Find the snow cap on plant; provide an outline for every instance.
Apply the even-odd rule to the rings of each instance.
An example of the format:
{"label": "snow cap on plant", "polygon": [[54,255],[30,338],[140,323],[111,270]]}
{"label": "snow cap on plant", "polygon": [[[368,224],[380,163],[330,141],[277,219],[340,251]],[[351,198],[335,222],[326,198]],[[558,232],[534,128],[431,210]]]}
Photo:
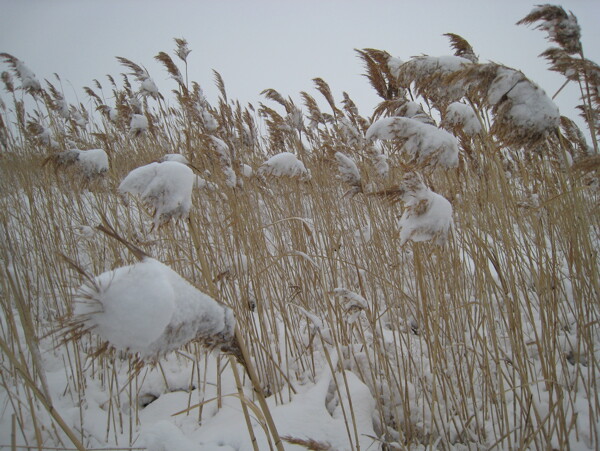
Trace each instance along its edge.
{"label": "snow cap on plant", "polygon": [[428,114],[424,110],[422,106],[416,102],[410,101],[404,98],[394,98],[396,99],[387,100],[378,104],[374,111],[373,117],[376,118],[391,116],[398,117],[405,117],[417,120],[426,124],[435,126],[436,124],[435,120]]}
{"label": "snow cap on plant", "polygon": [[184,62],[188,61],[187,60],[187,56],[191,53],[191,49],[189,49],[187,40],[183,38],[174,38],[177,47],[176,48],[175,52],[178,57]]}
{"label": "snow cap on plant", "polygon": [[474,136],[482,130],[482,127],[480,122],[472,107],[466,104],[459,102],[452,102],[447,108],[441,125],[445,128],[453,131],[457,129],[462,131],[466,136]]}
{"label": "snow cap on plant", "polygon": [[111,228],[98,226],[99,230],[124,243],[138,259],[137,263],[105,272],[95,277],[86,276],[87,282],[79,288],[75,298],[74,314],[67,327],[66,336],[73,339],[89,332],[96,334],[105,342],[103,349],[113,348],[127,353],[142,360],[155,360],[167,353],[178,349],[192,341],[197,342],[210,349],[217,349],[231,353],[242,360],[235,336],[235,318],[232,310],[203,293],[170,268],[124,240]]}
{"label": "snow cap on plant", "polygon": [[581,30],[576,18],[572,13],[568,13],[560,6],[548,4],[536,6],[529,14],[518,22],[517,25],[528,24],[539,22],[536,28],[548,32],[548,40],[556,43],[562,48],[570,54],[581,52]]}
{"label": "snow cap on plant", "polygon": [[238,180],[237,174],[233,168],[234,161],[233,160],[233,153],[227,143],[218,137],[210,135],[205,141],[209,147],[213,149],[219,160],[220,165],[224,175],[225,175],[225,182],[228,187],[233,188],[243,185],[241,179]]}
{"label": "snow cap on plant", "polygon": [[494,120],[490,132],[498,138],[503,144],[517,146],[533,146],[553,132],[559,127],[560,117],[558,108],[540,87],[529,79],[521,72],[511,68],[493,63],[487,64],[474,64],[454,73],[444,81],[449,85],[459,86],[473,98],[477,98],[483,106],[491,108],[494,115]]}
{"label": "snow cap on plant", "polygon": [[46,80],[48,87],[48,92],[51,98],[50,108],[58,113],[60,117],[66,120],[70,119],[70,113],[69,106],[65,99],[63,95],[53,84]]}
{"label": "snow cap on plant", "polygon": [[36,95],[42,91],[41,84],[33,72],[26,66],[24,62],[13,56],[7,53],[0,53],[0,57],[10,66],[17,77],[21,82],[21,88],[32,95]]}
{"label": "snow cap on plant", "polygon": [[403,246],[407,241],[427,241],[432,240],[439,245],[445,244],[449,233],[453,226],[453,210],[449,201],[442,196],[429,189],[425,184],[420,174],[410,171],[405,174],[399,185],[380,191],[369,194],[385,198],[393,203],[402,202],[404,211],[398,223],[400,231],[400,242]]}
{"label": "snow cap on plant", "polygon": [[130,127],[130,132],[133,136],[137,137],[141,135],[142,133],[146,132],[149,126],[148,120],[146,116],[142,114],[134,114],[131,116]]}
{"label": "snow cap on plant", "polygon": [[147,70],[128,59],[123,57],[117,57],[117,60],[123,65],[131,70],[131,75],[133,75],[140,84],[139,92],[142,97],[151,97],[155,99],[163,98],[160,94],[157,86],[150,76]]}
{"label": "snow cap on plant", "polygon": [[340,152],[336,152],[335,157],[338,164],[338,171],[343,182],[351,186],[351,189],[343,196],[352,195],[363,192],[363,188],[360,173],[354,161],[349,157]]}
{"label": "snow cap on plant", "polygon": [[134,169],[123,179],[118,189],[119,193],[123,195],[127,193],[140,196],[141,200],[150,207],[154,209],[154,226],[159,227],[172,219],[187,219],[192,204],[191,197],[192,191],[195,181],[195,176],[192,170],[184,164],[174,161],[166,161],[162,163],[156,162]]}
{"label": "snow cap on plant", "polygon": [[5,86],[5,88],[8,92],[13,93],[15,88],[14,85],[12,78],[9,72],[7,71],[3,71],[0,76],[1,79]]}
{"label": "snow cap on plant", "polygon": [[367,131],[366,135],[367,139],[395,140],[402,145],[402,149],[411,156],[415,164],[423,167],[428,166],[456,167],[458,163],[458,144],[456,138],[447,132],[431,125],[425,124],[417,120],[403,117],[389,117],[380,119],[372,124]]}
{"label": "snow cap on plant", "polygon": [[258,176],[263,177],[281,177],[296,178],[302,181],[310,180],[311,176],[310,170],[306,169],[304,165],[294,154],[287,152],[282,152],[270,158],[260,166],[257,172]]}
{"label": "snow cap on plant", "polygon": [[381,50],[369,48],[359,50],[355,50],[363,61],[367,72],[365,75],[368,79],[371,85],[376,91],[378,95],[386,101],[402,96],[404,93],[398,82],[399,70],[403,62],[397,58],[392,57],[389,53]]}
{"label": "snow cap on plant", "polygon": [[55,169],[64,168],[71,166],[75,167],[86,179],[91,179],[105,174],[109,168],[109,163],[108,156],[104,150],[100,149],[81,150],[73,148],[69,150],[57,153],[52,155],[45,160],[44,165],[51,164]]}
{"label": "snow cap on plant", "polygon": [[37,122],[31,120],[27,122],[27,131],[35,140],[41,144],[50,148],[54,149],[58,147],[58,143],[54,138],[51,132],[48,128]]}
{"label": "snow cap on plant", "polygon": [[464,57],[447,55],[439,57],[427,56],[422,56],[414,57],[400,66],[398,70],[398,81],[399,85],[408,89],[413,85],[416,93],[430,100],[437,105],[446,105],[454,101],[458,101],[465,94],[459,85],[447,86],[440,82],[443,78],[472,64],[471,60]]}

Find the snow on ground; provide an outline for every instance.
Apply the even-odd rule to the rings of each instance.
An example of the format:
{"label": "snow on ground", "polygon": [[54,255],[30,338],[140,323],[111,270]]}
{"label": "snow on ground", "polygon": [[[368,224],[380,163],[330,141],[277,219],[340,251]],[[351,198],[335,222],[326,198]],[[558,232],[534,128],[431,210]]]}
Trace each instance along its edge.
{"label": "snow on ground", "polygon": [[[104,449],[127,446],[142,447],[152,451],[169,451],[254,450],[246,424],[230,362],[213,354],[208,354],[197,363],[184,352],[167,356],[160,361],[160,367],[146,367],[136,379],[135,385],[140,405],[131,405],[132,386],[128,385],[130,365],[127,359],[113,357],[114,379],[109,381],[94,376],[91,356],[82,381],[86,386],[84,398],[73,397],[70,393],[76,381],[65,377],[64,359],[69,355],[67,349],[55,350],[47,342],[42,344],[44,365],[51,397],[57,410],[70,427],[77,431],[82,420],[85,427],[83,434],[83,446]],[[331,445],[336,450],[355,449],[357,439],[362,449],[379,449],[374,445],[373,416],[375,404],[368,387],[351,371],[333,373],[325,367],[314,383],[300,382],[294,383],[295,393],[282,404],[274,402],[278,396],[270,396],[268,402],[280,436],[306,440],[310,439]],[[0,425],[0,445],[6,445],[10,436],[12,408],[7,394],[2,392],[0,398],[2,409]],[[251,412],[253,430],[260,450],[269,449],[269,441],[257,410]],[[17,438],[17,443],[35,443],[35,427],[30,417]],[[108,385],[113,383],[122,388],[116,398],[110,399]],[[243,388],[246,400],[253,400],[253,389],[247,380]],[[36,418],[44,423],[50,420],[46,412],[38,405]],[[202,386],[191,386],[192,381],[197,380],[196,368],[202,368]],[[12,397],[20,398],[25,388],[17,382]],[[286,444],[285,450],[304,450],[305,446]],[[48,433],[43,433],[47,444],[54,443]],[[106,421],[111,417],[114,424],[107,426]],[[346,424],[350,425],[351,434],[347,432]],[[343,388],[337,393],[336,384]],[[119,412],[110,412],[117,407]]]}

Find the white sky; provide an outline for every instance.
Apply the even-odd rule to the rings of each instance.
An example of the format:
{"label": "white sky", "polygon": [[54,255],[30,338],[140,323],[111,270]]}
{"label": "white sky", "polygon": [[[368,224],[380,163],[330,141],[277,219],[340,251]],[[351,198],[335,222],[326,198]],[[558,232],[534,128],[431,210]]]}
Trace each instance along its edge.
{"label": "white sky", "polygon": [[[172,0],[0,0],[0,52],[7,52],[23,60],[42,81],[57,72],[65,83],[65,93],[69,101],[89,101],[81,88],[97,79],[107,88],[106,73],[115,76],[126,71],[113,57],[122,56],[146,67],[163,92],[174,87],[163,68],[152,58],[161,50],[173,55],[174,37],[186,37],[192,52],[189,57],[189,78],[200,83],[211,103],[217,98],[211,69],[219,71],[224,78],[229,97],[257,105],[262,89],[273,88],[299,102],[299,92],[304,90],[319,98],[311,79],[320,76],[330,84],[337,101],[345,90],[357,104],[362,115],[369,116],[379,99],[362,74],[363,68],[353,49],[371,47],[384,50],[403,59],[422,53],[437,56],[452,53],[443,32],[457,33],[469,41],[482,61],[493,60],[521,70],[552,95],[563,82],[562,77],[547,71],[545,62],[536,56],[550,45],[544,40],[544,33],[515,23],[527,14],[537,2],[518,0],[422,0],[418,1],[384,0],[305,0],[301,1],[251,0],[191,1]],[[559,3],[576,15],[582,28],[584,49],[588,58],[600,63],[600,0],[570,0]],[[574,87],[560,94],[556,101],[564,115],[574,116],[571,107],[576,104],[578,94]]]}

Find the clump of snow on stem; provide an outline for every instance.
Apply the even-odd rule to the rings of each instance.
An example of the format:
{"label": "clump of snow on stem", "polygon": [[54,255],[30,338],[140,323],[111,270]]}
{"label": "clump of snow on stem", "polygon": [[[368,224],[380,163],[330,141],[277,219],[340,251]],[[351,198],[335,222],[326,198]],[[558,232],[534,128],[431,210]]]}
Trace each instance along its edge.
{"label": "clump of snow on stem", "polygon": [[22,83],[21,87],[25,90],[30,91],[41,91],[41,85],[39,81],[35,75],[21,60],[17,60],[15,68]]}
{"label": "clump of snow on stem", "polygon": [[481,124],[471,106],[465,104],[460,102],[453,102],[447,107],[443,122],[443,125],[448,128],[460,127],[467,136],[474,136],[482,130]]}
{"label": "clump of snow on stem", "polygon": [[360,173],[354,161],[349,157],[340,152],[336,152],[335,157],[337,161],[339,174],[342,181],[353,187],[344,195],[354,195],[363,191]]}
{"label": "clump of snow on stem", "polygon": [[450,86],[442,84],[441,81],[444,77],[460,70],[473,63],[468,59],[456,56],[443,56],[439,57],[427,56],[420,56],[412,58],[397,68],[398,77],[398,81],[402,87],[407,88],[414,84],[417,93],[431,99],[435,102],[442,103],[447,103],[458,100],[462,97],[464,93],[460,86],[454,85]]}
{"label": "clump of snow on stem", "polygon": [[400,186],[402,193],[402,199],[405,209],[398,223],[400,230],[400,240],[402,245],[411,240],[416,242],[433,240],[437,244],[441,245],[445,243],[449,232],[453,225],[453,210],[449,201],[442,196],[429,189],[424,183],[420,175],[411,172],[405,175]]}
{"label": "clump of snow on stem", "polygon": [[248,178],[252,177],[254,171],[253,171],[252,167],[246,164],[242,164],[241,168],[241,172],[244,177]]}
{"label": "clump of snow on stem", "polygon": [[398,78],[400,74],[400,68],[404,62],[400,58],[394,57],[389,57],[387,61],[387,65],[389,69],[391,74],[395,77]]}
{"label": "clump of snow on stem", "polygon": [[530,80],[521,72],[508,67],[492,63],[486,64],[474,64],[446,78],[443,83],[460,88],[467,94],[482,99],[484,106],[491,108],[494,114],[494,120],[490,132],[506,145],[522,146],[535,145],[553,131],[557,129],[560,123],[560,115],[558,109],[554,103],[539,86]]}
{"label": "clump of snow on stem", "polygon": [[102,175],[108,171],[109,167],[109,162],[108,157],[105,151],[101,149],[80,150],[76,148],[54,154],[47,159],[44,164],[51,163],[56,169],[61,168],[65,168],[71,166],[75,167],[87,180]]}
{"label": "clump of snow on stem", "polygon": [[343,117],[338,120],[338,124],[340,132],[350,144],[355,145],[363,140],[363,136],[361,132],[353,125],[351,121],[344,117]]}
{"label": "clump of snow on stem", "polygon": [[109,168],[109,163],[108,156],[104,150],[100,149],[78,150],[74,149],[78,154],[77,163],[83,174],[87,177],[97,176],[107,172]]}
{"label": "clump of snow on stem", "polygon": [[566,51],[571,54],[581,51],[581,30],[576,17],[571,13],[567,13],[562,7],[555,5],[546,4],[539,5],[532,9],[528,15],[517,23],[517,25],[526,24],[530,24],[536,22],[541,22],[535,27],[547,32],[549,40],[557,43]]}
{"label": "clump of snow on stem", "polygon": [[237,176],[232,166],[231,152],[229,146],[220,138],[213,136],[209,136],[209,143],[216,153],[218,155],[222,170],[225,176],[225,182],[228,187],[232,188],[241,185],[241,180],[238,180]]}
{"label": "clump of snow on stem", "polygon": [[157,357],[179,348],[192,340],[197,340],[210,347],[230,342],[233,338],[235,321],[232,311],[198,290],[167,266],[154,259],[146,257],[141,262],[106,272],[96,277],[89,283],[81,287],[77,296],[74,315],[84,328],[97,334],[116,349],[139,355],[142,359]]}
{"label": "clump of snow on stem", "polygon": [[303,181],[309,180],[311,177],[310,171],[306,169],[304,165],[294,154],[287,152],[282,152],[270,158],[260,166],[257,172],[258,176],[263,177],[283,177],[296,178]]}
{"label": "clump of snow on stem", "polygon": [[133,114],[131,118],[130,125],[130,131],[135,137],[148,130],[149,125],[148,120],[146,116],[142,114]]}
{"label": "clump of snow on stem", "polygon": [[200,112],[201,114],[202,120],[205,127],[209,132],[215,131],[218,127],[218,123],[215,118],[207,109],[203,108],[202,108]]}
{"label": "clump of snow on stem", "polygon": [[54,149],[59,147],[58,142],[54,138],[52,133],[50,129],[40,124],[31,121],[28,125],[28,131],[34,136],[35,136],[39,143]]}
{"label": "clump of snow on stem", "polygon": [[417,120],[401,117],[389,117],[378,120],[369,127],[366,134],[367,139],[400,140],[403,144],[403,149],[412,156],[416,163],[424,166],[433,165],[439,165],[447,168],[454,167],[458,164],[458,144],[456,138],[447,132],[434,126],[425,124]]}
{"label": "clump of snow on stem", "polygon": [[187,219],[192,204],[191,199],[192,190],[195,182],[194,172],[186,165],[173,161],[167,161],[162,163],[153,163],[137,168],[130,172],[120,184],[118,189],[121,194],[129,193],[140,196],[143,202],[155,209],[154,218],[154,224],[156,228],[172,219]]}
{"label": "clump of snow on stem", "polygon": [[406,101],[400,106],[396,109],[393,115],[405,117],[413,119],[429,125],[436,125],[432,117],[426,113],[421,105],[415,102],[411,101]]}
{"label": "clump of snow on stem", "polygon": [[147,76],[141,80],[140,89],[140,94],[145,97],[151,97],[155,99],[159,98],[159,90],[157,86],[150,76],[146,74]]}
{"label": "clump of snow on stem", "polygon": [[362,309],[368,309],[368,304],[365,298],[358,294],[345,288],[338,287],[333,290],[333,294],[337,297],[340,297],[348,302],[352,307],[358,307]]}
{"label": "clump of snow on stem", "polygon": [[69,107],[63,96],[59,93],[57,92],[56,98],[54,100],[54,105],[56,110],[60,117],[61,117],[66,120],[70,118],[70,112]]}
{"label": "clump of snow on stem", "polygon": [[389,173],[389,167],[388,158],[386,154],[376,152],[371,155],[373,164],[379,176],[383,178],[387,177]]}
{"label": "clump of snow on stem", "polygon": [[488,90],[488,102],[497,107],[497,117],[509,127],[516,127],[518,131],[512,132],[521,135],[544,135],[551,130],[556,129],[560,123],[560,115],[557,107],[541,88],[531,81],[527,79],[523,73],[506,67],[499,66],[496,77],[491,84]]}
{"label": "clump of snow on stem", "polygon": [[4,59],[12,68],[14,72],[21,82],[21,88],[33,95],[41,91],[41,84],[31,69],[21,60],[7,53],[0,53],[0,57]]}

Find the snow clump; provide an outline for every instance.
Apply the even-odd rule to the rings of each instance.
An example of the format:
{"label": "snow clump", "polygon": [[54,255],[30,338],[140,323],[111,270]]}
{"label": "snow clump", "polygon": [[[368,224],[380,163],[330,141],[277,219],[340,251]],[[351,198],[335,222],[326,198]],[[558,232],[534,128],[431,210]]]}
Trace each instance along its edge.
{"label": "snow clump", "polygon": [[107,172],[109,168],[108,156],[104,150],[100,149],[78,150],[74,150],[78,152],[77,164],[86,177],[91,177],[103,174]]}
{"label": "snow clump", "polygon": [[270,158],[264,163],[260,167],[257,172],[258,176],[263,177],[282,177],[297,178],[300,180],[305,181],[310,180],[311,174],[309,170],[305,168],[304,164],[293,154],[288,152],[283,152]]}
{"label": "snow clump", "polygon": [[395,72],[398,74],[398,81],[400,85],[405,88],[409,88],[413,83],[416,93],[432,100],[436,103],[445,104],[458,100],[464,95],[464,91],[462,87],[458,85],[449,86],[442,83],[443,78],[473,64],[469,59],[457,56],[445,56],[435,57],[426,55],[411,58],[411,59],[398,67]]}
{"label": "snow clump", "polygon": [[362,192],[363,188],[360,173],[354,161],[349,157],[340,152],[336,152],[335,157],[338,164],[338,169],[341,180],[353,187],[345,195],[353,195]]}
{"label": "snow clump", "polygon": [[105,174],[109,168],[109,163],[108,156],[104,150],[100,149],[79,150],[74,148],[69,150],[57,153],[49,157],[44,164],[51,163],[55,169],[72,166],[79,170],[84,177],[90,179]]}
{"label": "snow clump", "polygon": [[172,219],[187,219],[192,205],[191,196],[193,187],[196,180],[194,173],[187,165],[174,161],[167,161],[162,163],[153,163],[134,169],[123,179],[118,189],[119,193],[123,195],[127,193],[140,196],[143,202],[155,209],[154,218],[154,226],[158,227]]}
{"label": "snow clump", "polygon": [[159,90],[157,86],[153,80],[148,76],[141,81],[140,88],[140,92],[142,96],[147,97],[151,97],[155,99],[159,98]]}
{"label": "snow clump", "polygon": [[453,210],[449,201],[442,196],[434,192],[427,187],[417,173],[408,173],[404,178],[401,184],[401,189],[403,190],[402,199],[404,203],[405,209],[398,223],[400,230],[400,241],[403,246],[409,239],[416,242],[433,240],[436,244],[441,245],[445,244],[449,232],[453,226]]}
{"label": "snow clump", "polygon": [[133,114],[131,119],[130,126],[130,131],[134,136],[138,136],[148,130],[149,125],[148,120],[146,116],[142,114]]}
{"label": "snow clump", "polygon": [[74,312],[74,322],[95,333],[117,350],[139,355],[142,359],[155,358],[177,349],[195,339],[208,347],[223,346],[233,341],[235,320],[231,310],[195,288],[169,267],[150,257],[145,257],[140,262],[103,273],[79,289]]}
{"label": "snow clump", "polygon": [[443,123],[445,127],[460,127],[467,136],[474,136],[482,130],[481,124],[471,106],[465,104],[460,102],[452,102],[447,108]]}
{"label": "snow clump", "polygon": [[416,163],[423,166],[438,165],[448,168],[456,167],[458,163],[458,144],[456,138],[447,132],[431,125],[425,124],[417,120],[403,117],[387,117],[374,122],[367,131],[366,135],[367,139],[398,140],[403,141],[403,149],[413,157]]}
{"label": "snow clump", "polygon": [[502,134],[521,139],[530,139],[543,136],[560,125],[560,116],[558,108],[540,87],[528,79],[522,72],[502,66],[498,66],[495,78],[489,87],[487,95],[489,103],[496,108],[496,119],[494,124],[495,128],[504,127],[514,129]]}
{"label": "snow clump", "polygon": [[536,22],[541,22],[535,27],[547,32],[549,40],[558,44],[559,46],[570,54],[578,53],[581,49],[581,30],[576,17],[571,13],[567,13],[562,7],[555,5],[546,4],[539,5],[532,9],[528,15],[517,23],[517,25],[528,24]]}

